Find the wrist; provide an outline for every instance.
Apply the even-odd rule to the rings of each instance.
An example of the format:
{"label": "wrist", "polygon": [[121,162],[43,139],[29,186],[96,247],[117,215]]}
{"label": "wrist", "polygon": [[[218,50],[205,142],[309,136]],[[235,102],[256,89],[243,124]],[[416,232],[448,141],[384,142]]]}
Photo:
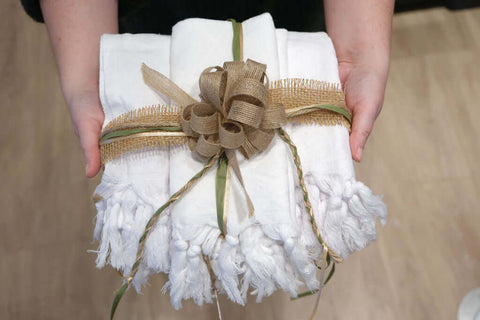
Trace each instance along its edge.
{"label": "wrist", "polygon": [[98,76],[94,79],[89,79],[81,81],[72,81],[70,78],[70,81],[62,79],[61,84],[64,97],[68,107],[76,104],[80,102],[87,102],[91,103],[93,102],[98,103],[99,99]]}
{"label": "wrist", "polygon": [[340,76],[343,83],[347,75],[354,69],[358,69],[374,74],[386,82],[390,64],[390,51],[385,49],[377,49],[373,47],[368,48],[363,48],[356,50],[355,49],[350,51],[346,54],[337,54]]}

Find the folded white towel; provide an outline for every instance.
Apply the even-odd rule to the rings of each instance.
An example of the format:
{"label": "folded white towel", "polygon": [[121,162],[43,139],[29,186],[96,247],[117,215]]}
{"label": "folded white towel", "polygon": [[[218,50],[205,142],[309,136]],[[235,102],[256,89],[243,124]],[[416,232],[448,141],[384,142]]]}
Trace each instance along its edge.
{"label": "folded white towel", "polygon": [[[107,262],[127,277],[136,259],[139,239],[143,233],[147,222],[153,214],[171,196],[168,184],[169,174],[169,148],[165,147],[155,151],[141,154],[130,154],[120,159],[106,162],[101,182],[94,192],[102,200],[95,203],[98,211],[94,236],[100,243],[97,260],[97,267],[102,268]],[[167,100],[153,92],[143,81],[140,69],[143,61],[168,76],[170,67],[170,36],[147,34],[132,35],[128,34],[112,35],[104,34],[101,39],[100,60],[100,79],[99,87],[100,97],[105,116],[104,126],[113,119],[126,112],[146,106],[158,104],[169,104]],[[146,281],[151,273],[168,272],[170,267],[169,246],[171,237],[169,211],[167,210],[158,221],[145,246],[144,258],[133,284],[138,288]]]}
{"label": "folded white towel", "polygon": [[[276,135],[268,149],[248,160],[237,151],[240,167],[247,190],[255,207],[255,216],[250,221],[242,191],[236,179],[232,179],[231,203],[228,214],[227,237],[219,239],[215,201],[215,166],[187,193],[172,206],[172,234],[174,245],[172,251],[172,267],[170,271],[168,285],[171,289],[172,303],[178,309],[181,299],[192,297],[198,303],[211,300],[211,283],[206,263],[202,260],[202,253],[211,256],[212,267],[220,282],[218,286],[235,302],[242,304],[246,301],[247,290],[249,285],[258,289],[259,298],[272,293],[277,286],[295,295],[299,284],[295,269],[290,264],[282,244],[286,241],[294,242],[300,230],[293,228],[289,201],[294,199],[294,189],[288,175],[288,162],[284,160],[290,153],[288,146]],[[201,19],[187,19],[176,24],[172,30],[171,51],[171,80],[196,99],[199,93],[198,80],[202,71],[209,66],[222,65],[224,61],[232,61],[232,22]],[[267,73],[270,80],[279,79],[278,56],[275,31],[271,15],[263,14],[243,22],[244,57],[267,64]],[[170,190],[178,190],[203,167],[204,162],[196,160],[186,146],[171,148],[170,162]],[[313,279],[315,269],[313,265],[308,272]],[[315,279],[312,286],[318,285]],[[309,258],[304,250],[305,259]]]}
{"label": "folded white towel", "polygon": [[[386,208],[380,197],[374,195],[362,182],[356,182],[349,144],[349,132],[344,126],[322,126],[310,124],[300,124],[288,123],[284,128],[297,146],[302,163],[305,180],[316,218],[322,237],[331,249],[345,259],[356,250],[361,250],[376,238],[375,218],[379,218],[381,224],[385,226],[387,214]],[[285,73],[281,74],[281,78],[302,78],[318,80],[340,85],[337,60],[333,44],[327,34],[322,32],[314,33],[287,32],[284,30],[279,32],[288,36],[281,35],[279,39],[287,39],[287,65]],[[297,216],[302,216],[304,209],[301,190],[297,187]],[[308,239],[309,244],[318,243],[313,236]]]}
{"label": "folded white towel", "polygon": [[[147,239],[142,263],[133,283],[138,291],[151,273],[168,272],[172,306],[180,308],[182,299],[193,298],[197,304],[212,302],[210,273],[204,257],[208,257],[217,280],[215,286],[237,303],[244,304],[249,287],[254,288],[258,301],[280,288],[295,296],[303,283],[311,289],[319,288],[314,260],[320,256],[321,248],[314,234],[304,204],[290,150],[276,135],[268,149],[248,160],[237,153],[246,188],[255,207],[255,215],[249,220],[243,192],[234,174],[232,178],[226,237],[221,237],[217,222],[215,202],[215,166],[170,208],[163,213]],[[100,95],[107,122],[124,112],[149,105],[170,103],[143,83],[140,68],[142,62],[169,77],[194,98],[199,98],[198,78],[205,68],[233,60],[231,48],[233,35],[231,22],[200,19],[188,19],[175,24],[171,37],[159,35],[104,35],[101,42]],[[96,266],[101,267],[108,263],[128,275],[136,257],[139,239],[149,218],[175,192],[203,167],[204,162],[198,160],[185,145],[168,148],[160,148],[153,153],[126,156],[121,160],[106,163],[102,181],[95,192],[104,199],[96,203],[98,211],[95,236],[100,242]],[[302,163],[306,183],[321,235],[332,250],[345,258],[355,250],[360,250],[376,238],[375,217],[385,224],[386,209],[379,196],[374,196],[368,188],[355,180],[347,129],[342,126],[326,126],[288,123],[284,128],[297,146]],[[300,77],[339,83],[337,61],[333,46],[326,33],[299,33],[275,28],[270,14],[263,14],[243,22],[244,56],[266,64],[269,80]]]}

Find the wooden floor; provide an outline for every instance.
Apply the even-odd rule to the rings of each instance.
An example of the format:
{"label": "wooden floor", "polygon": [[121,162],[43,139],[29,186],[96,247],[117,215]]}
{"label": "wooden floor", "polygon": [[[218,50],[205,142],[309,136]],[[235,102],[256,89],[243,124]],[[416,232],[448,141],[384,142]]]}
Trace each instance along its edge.
{"label": "wooden floor", "polygon": [[[323,292],[316,319],[328,320],[455,319],[460,300],[469,290],[480,285],[480,171],[478,165],[480,154],[480,9],[452,12],[439,9],[396,15],[394,21],[392,63],[384,108],[367,147],[363,163],[357,165],[357,177],[378,193],[384,193],[389,210],[388,225],[379,231],[377,242],[339,265],[335,276]],[[86,252],[97,247],[92,238],[95,210],[89,199],[100,177],[90,180],[84,179],[84,161],[61,94],[55,66],[44,25],[34,23],[21,10],[20,1],[9,1],[0,11],[0,119],[1,171],[0,194],[0,319],[107,319],[112,298],[121,281],[112,269],[97,270],[94,266],[95,255]],[[141,296],[130,290],[119,307],[117,319],[216,319],[215,305],[199,307],[187,302],[181,311],[174,311],[160,290],[165,278],[159,275]],[[278,293],[258,305],[253,300],[244,309],[221,298],[224,319],[306,319],[314,303],[314,296],[291,302],[286,294]]]}

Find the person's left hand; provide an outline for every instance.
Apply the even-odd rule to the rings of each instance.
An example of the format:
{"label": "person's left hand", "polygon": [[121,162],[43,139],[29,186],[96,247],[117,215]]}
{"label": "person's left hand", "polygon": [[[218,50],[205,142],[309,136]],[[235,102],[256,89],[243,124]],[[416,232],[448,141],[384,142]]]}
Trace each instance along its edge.
{"label": "person's left hand", "polygon": [[352,61],[343,61],[339,60],[339,70],[340,78],[345,94],[346,104],[352,115],[352,131],[350,137],[350,147],[352,156],[355,161],[360,162],[362,158],[363,150],[370,134],[373,128],[374,122],[378,116],[382,108],[388,72],[388,66],[383,70],[370,66],[367,62],[360,63]]}

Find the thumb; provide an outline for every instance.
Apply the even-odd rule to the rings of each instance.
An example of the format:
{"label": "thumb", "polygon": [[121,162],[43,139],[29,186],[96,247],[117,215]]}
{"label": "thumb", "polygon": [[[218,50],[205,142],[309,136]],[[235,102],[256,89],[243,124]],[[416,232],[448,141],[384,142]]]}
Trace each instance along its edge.
{"label": "thumb", "polygon": [[361,161],[366,142],[373,128],[374,123],[382,108],[386,79],[382,76],[368,68],[364,69],[359,68],[352,71],[349,76],[345,85],[345,95],[347,106],[352,112],[353,117],[352,128],[352,132],[350,136],[350,146],[353,159],[358,162]]}
{"label": "thumb", "polygon": [[84,155],[86,163],[86,177],[90,178],[94,177],[99,171],[101,166],[99,145],[98,142],[100,132],[99,132],[97,128],[79,128],[79,132],[80,142]]}
{"label": "thumb", "polygon": [[352,132],[350,136],[350,144],[351,152],[352,156],[355,161],[360,162],[362,158],[363,152],[368,138],[373,128],[373,125],[376,118],[376,109],[368,106],[364,107],[358,107],[354,109],[352,128]]}

